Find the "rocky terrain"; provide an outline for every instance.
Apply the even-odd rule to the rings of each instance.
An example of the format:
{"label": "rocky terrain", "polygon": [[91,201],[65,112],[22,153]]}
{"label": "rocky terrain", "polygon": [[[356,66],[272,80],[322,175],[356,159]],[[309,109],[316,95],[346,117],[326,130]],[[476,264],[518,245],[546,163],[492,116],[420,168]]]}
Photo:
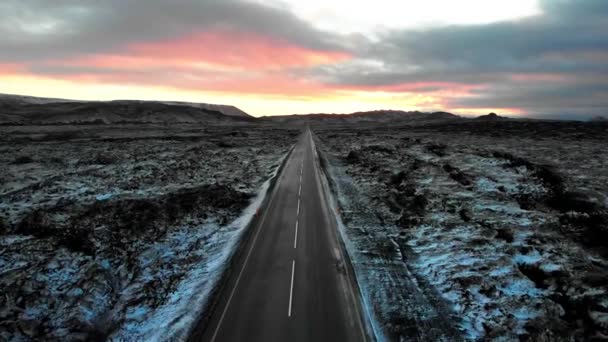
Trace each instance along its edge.
{"label": "rocky terrain", "polygon": [[608,339],[608,152],[608,125],[604,122],[555,122],[499,120],[492,118],[425,125],[358,126],[336,124],[315,126],[319,148],[339,205],[345,238],[361,288],[375,318],[377,329],[388,339],[457,340],[459,335],[471,340],[525,340],[542,341],[565,340],[583,341]]}
{"label": "rocky terrain", "polygon": [[197,318],[199,311],[218,278],[224,264],[237,242],[247,217],[255,212],[247,211],[265,190],[265,183],[276,171],[299,131],[260,125],[138,125],[18,126],[0,126],[0,294],[0,340],[80,341],[113,339],[118,340],[143,340],[176,336]]}

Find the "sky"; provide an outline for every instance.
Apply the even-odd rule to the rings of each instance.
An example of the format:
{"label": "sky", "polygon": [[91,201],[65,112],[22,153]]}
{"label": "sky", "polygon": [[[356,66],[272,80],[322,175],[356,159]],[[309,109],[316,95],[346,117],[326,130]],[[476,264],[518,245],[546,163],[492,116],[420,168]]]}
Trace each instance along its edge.
{"label": "sky", "polygon": [[608,114],[608,0],[379,0],[369,1],[337,0],[52,0],[1,0],[0,5],[0,93],[92,100],[130,99],[187,101],[236,105],[254,116],[305,113],[338,113],[382,109],[421,110],[443,110],[465,115],[475,115],[496,112],[502,115],[583,118]]}

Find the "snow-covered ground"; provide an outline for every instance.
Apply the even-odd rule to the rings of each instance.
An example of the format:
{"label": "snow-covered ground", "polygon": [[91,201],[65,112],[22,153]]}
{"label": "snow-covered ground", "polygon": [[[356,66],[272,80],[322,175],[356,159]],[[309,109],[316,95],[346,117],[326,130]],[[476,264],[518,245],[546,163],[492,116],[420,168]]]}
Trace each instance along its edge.
{"label": "snow-covered ground", "polygon": [[33,127],[5,128],[0,146],[0,311],[0,340],[23,340],[36,339],[66,341],[99,339],[128,340],[163,340],[187,335],[189,326],[199,317],[206,301],[254,210],[262,199],[272,176],[295,138],[297,131],[252,126],[182,127],[147,126],[53,127]]}
{"label": "snow-covered ground", "polygon": [[608,268],[606,242],[608,226],[605,198],[608,190],[608,152],[602,148],[608,139],[556,130],[530,134],[524,130],[500,137],[500,130],[472,134],[460,132],[464,127],[406,129],[329,128],[317,130],[320,146],[328,158],[328,169],[340,202],[345,234],[354,258],[354,265],[373,312],[388,339],[455,339],[449,336],[451,327],[456,327],[464,338],[473,340],[490,339],[509,340],[524,338],[538,340],[607,338],[608,329]]}

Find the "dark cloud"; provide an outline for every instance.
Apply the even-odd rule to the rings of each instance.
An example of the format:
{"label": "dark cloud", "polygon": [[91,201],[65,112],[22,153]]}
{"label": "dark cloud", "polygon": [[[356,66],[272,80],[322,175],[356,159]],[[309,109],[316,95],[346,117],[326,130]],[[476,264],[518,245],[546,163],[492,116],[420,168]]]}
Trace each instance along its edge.
{"label": "dark cloud", "polygon": [[[381,62],[381,67],[354,64],[319,68],[313,72],[319,79],[339,85],[376,86],[384,85],[388,86],[414,82],[452,82],[485,87],[482,94],[469,98],[452,101],[447,105],[456,108],[467,107],[490,108],[508,107],[535,110],[552,110],[567,108],[589,110],[595,112],[607,112],[608,106],[604,91],[608,81],[608,1],[602,0],[546,0],[541,3],[544,14],[527,18],[484,25],[465,25],[385,32],[377,42],[363,47],[358,51],[360,58]],[[534,76],[540,74],[558,74],[569,81],[568,85],[555,84],[554,80],[536,81],[522,80],[518,83],[511,80],[512,75],[527,75]],[[594,82],[586,82],[590,78],[595,78]],[[603,79],[596,79],[602,74]]]}
{"label": "dark cloud", "polygon": [[161,40],[210,29],[230,29],[259,34],[313,49],[344,50],[344,43],[341,37],[317,30],[291,13],[285,11],[248,2],[229,0],[175,0],[171,1],[159,0],[106,0],[102,1],[84,0],[4,0],[0,6],[0,60],[7,62],[20,62],[95,53],[106,53],[121,49],[133,42]]}
{"label": "dark cloud", "polygon": [[583,84],[574,83],[570,84],[554,84],[550,85],[532,82],[521,84],[515,84],[511,82],[501,84],[497,84],[487,89],[474,91],[471,97],[460,98],[454,101],[455,105],[466,108],[475,107],[489,108],[496,107],[523,107],[534,112],[557,112],[561,111],[586,112],[594,112],[608,108],[608,82],[601,83]]}
{"label": "dark cloud", "polygon": [[597,0],[544,1],[545,11],[543,15],[517,20],[484,25],[448,26],[415,31],[411,30],[386,32],[377,43],[362,51],[364,57],[382,60],[387,66],[397,69],[416,67],[430,73],[439,72],[461,74],[473,71],[487,73],[508,72],[597,71],[607,71],[605,58],[601,63],[586,60],[567,58],[550,60],[549,55],[554,54],[574,54],[593,51],[608,52],[608,40],[604,37],[608,29],[608,1]]}

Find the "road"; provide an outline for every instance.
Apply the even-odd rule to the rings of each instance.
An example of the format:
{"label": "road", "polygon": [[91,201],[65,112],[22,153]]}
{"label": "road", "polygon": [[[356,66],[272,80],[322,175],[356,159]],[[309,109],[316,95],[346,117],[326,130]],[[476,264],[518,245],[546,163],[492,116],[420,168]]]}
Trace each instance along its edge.
{"label": "road", "polygon": [[266,207],[261,210],[259,219],[249,229],[254,229],[221,292],[209,320],[192,336],[192,340],[217,342],[232,341],[365,341],[370,339],[367,333],[357,290],[346,262],[339,238],[335,219],[324,195],[311,132],[307,129],[300,137],[277,180]]}

